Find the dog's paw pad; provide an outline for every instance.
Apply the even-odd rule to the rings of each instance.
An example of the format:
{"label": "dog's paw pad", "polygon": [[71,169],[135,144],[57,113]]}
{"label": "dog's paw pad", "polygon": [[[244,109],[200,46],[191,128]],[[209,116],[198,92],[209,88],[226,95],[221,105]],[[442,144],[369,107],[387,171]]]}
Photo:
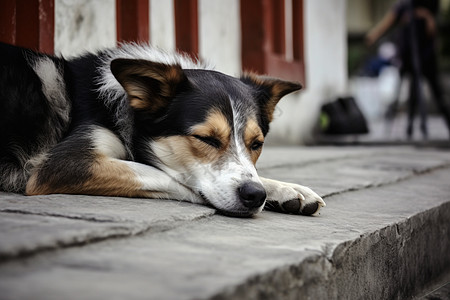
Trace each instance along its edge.
{"label": "dog's paw pad", "polygon": [[302,206],[300,201],[298,200],[300,199],[292,199],[280,204],[282,212],[290,214],[298,214],[305,215],[309,216],[315,214],[321,208],[322,204],[318,202],[311,202],[307,203]]}
{"label": "dog's paw pad", "polygon": [[281,204],[282,209],[287,213],[295,214],[299,214],[301,205],[299,199],[291,199],[293,200],[289,200]]}
{"label": "dog's paw pad", "polygon": [[318,211],[320,207],[319,202],[312,202],[305,204],[303,208],[302,208],[300,213],[304,215],[312,215]]}
{"label": "dog's paw pad", "polygon": [[299,199],[293,199],[280,203],[276,201],[270,201],[266,202],[266,206],[264,207],[268,210],[290,214],[297,214],[305,215],[309,216],[315,214],[323,205],[318,202],[313,202],[307,203],[303,205]]}

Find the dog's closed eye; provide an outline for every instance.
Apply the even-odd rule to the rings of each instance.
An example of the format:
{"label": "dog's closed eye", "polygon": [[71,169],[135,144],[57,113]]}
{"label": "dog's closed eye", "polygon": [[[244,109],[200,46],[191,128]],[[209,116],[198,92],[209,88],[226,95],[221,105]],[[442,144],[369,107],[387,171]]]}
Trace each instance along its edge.
{"label": "dog's closed eye", "polygon": [[206,136],[194,135],[192,136],[204,143],[213,147],[217,149],[219,149],[222,147],[222,143],[219,139],[212,136]]}
{"label": "dog's closed eye", "polygon": [[250,150],[255,151],[257,151],[261,149],[264,143],[264,142],[257,140],[253,142],[250,146]]}

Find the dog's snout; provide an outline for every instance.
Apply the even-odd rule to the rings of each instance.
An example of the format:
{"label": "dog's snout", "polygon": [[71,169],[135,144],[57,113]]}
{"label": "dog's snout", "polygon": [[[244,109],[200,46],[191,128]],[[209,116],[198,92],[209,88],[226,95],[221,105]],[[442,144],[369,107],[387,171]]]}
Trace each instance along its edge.
{"label": "dog's snout", "polygon": [[238,188],[238,192],[240,200],[245,207],[249,208],[253,208],[260,207],[264,202],[266,198],[266,192],[264,188],[261,184],[254,182],[247,182]]}

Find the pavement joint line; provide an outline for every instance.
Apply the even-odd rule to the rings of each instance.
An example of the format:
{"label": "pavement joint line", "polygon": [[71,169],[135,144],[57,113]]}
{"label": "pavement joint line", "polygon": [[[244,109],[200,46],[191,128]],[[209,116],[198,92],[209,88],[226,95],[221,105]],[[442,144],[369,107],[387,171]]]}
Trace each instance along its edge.
{"label": "pavement joint line", "polygon": [[306,162],[301,162],[292,164],[288,163],[286,163],[264,167],[259,167],[256,169],[261,170],[269,170],[274,169],[285,168],[287,167],[291,169],[307,167],[312,165],[333,162],[341,160],[358,159],[365,158],[363,157],[383,156],[387,154],[374,151],[373,152],[361,154],[351,155],[345,155],[338,157],[332,157],[328,158],[311,160]]}
{"label": "pavement joint line", "polygon": [[30,215],[44,216],[61,218],[75,220],[79,220],[96,223],[118,223],[118,222],[112,219],[102,219],[93,217],[73,216],[60,214],[50,213],[36,212],[32,212],[24,210],[14,209],[0,209],[0,212],[7,213],[17,214]]}
{"label": "pavement joint line", "polygon": [[318,159],[314,159],[307,161],[295,163],[284,163],[272,165],[267,166],[257,167],[258,170],[267,170],[285,168],[291,168],[289,169],[308,167],[312,165],[328,163],[343,160],[360,159],[368,157],[372,157],[377,156],[375,157],[385,156],[388,154],[395,154],[399,152],[402,148],[401,147],[399,151],[398,149],[394,150],[390,149],[384,152],[378,150],[374,150],[363,153],[359,153],[345,154],[341,156],[324,158]]}
{"label": "pavement joint line", "polygon": [[[109,222],[96,222],[99,223],[109,223],[114,226],[114,232],[109,231],[103,236],[82,237],[84,240],[72,240],[68,242],[60,241],[54,245],[44,245],[36,247],[32,249],[22,249],[17,252],[12,254],[7,252],[0,252],[0,265],[3,263],[18,259],[27,258],[47,252],[82,246],[88,245],[109,240],[121,239],[151,233],[160,233],[175,229],[185,224],[208,218],[217,213],[213,210],[210,214],[198,216],[188,219],[176,219],[169,223],[164,220],[151,223],[141,222],[137,222],[129,220],[120,222],[115,221]],[[84,221],[84,218],[73,218],[61,215],[55,215],[39,213],[25,212],[23,214],[44,216],[80,220]],[[115,231],[119,229],[124,231],[120,233]],[[17,213],[10,211],[5,213]],[[6,211],[0,210],[1,213]]]}
{"label": "pavement joint line", "polygon": [[18,251],[12,254],[8,253],[0,253],[0,264],[9,262],[15,260],[19,260],[25,258],[29,258],[43,253],[71,248],[79,247],[108,240],[127,237],[131,236],[125,233],[121,234],[116,233],[108,235],[102,236],[97,236],[87,239],[76,241],[67,242],[60,241],[55,245],[45,245],[39,246],[30,250],[24,249]]}
{"label": "pavement joint line", "polygon": [[336,195],[344,194],[345,193],[357,191],[372,188],[376,188],[394,184],[411,179],[417,176],[421,176],[427,174],[443,169],[450,168],[450,162],[446,162],[443,164],[426,168],[421,170],[413,169],[411,173],[407,175],[398,177],[393,180],[388,180],[383,182],[373,183],[366,184],[360,187],[353,187],[321,195],[322,198],[327,198]]}

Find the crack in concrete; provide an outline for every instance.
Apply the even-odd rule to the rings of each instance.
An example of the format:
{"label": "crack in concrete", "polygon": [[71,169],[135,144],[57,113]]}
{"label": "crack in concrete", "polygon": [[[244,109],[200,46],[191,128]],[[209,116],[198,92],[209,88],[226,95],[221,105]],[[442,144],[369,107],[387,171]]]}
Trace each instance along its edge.
{"label": "crack in concrete", "polygon": [[412,169],[410,174],[403,176],[399,176],[391,180],[384,181],[378,182],[374,182],[357,187],[352,187],[345,189],[336,191],[322,195],[320,196],[323,198],[327,198],[336,195],[345,194],[343,193],[353,192],[366,189],[373,188],[381,187],[397,183],[411,179],[415,177],[420,176],[431,173],[435,171],[442,170],[440,169],[450,168],[450,162],[446,162],[446,163],[439,165],[425,168],[420,170]]}
{"label": "crack in concrete", "polygon": [[121,221],[114,219],[113,219],[93,217],[89,217],[78,215],[67,215],[54,213],[40,212],[35,212],[26,210],[14,209],[0,209],[0,212],[7,213],[13,213],[27,215],[33,215],[42,216],[55,217],[67,219],[80,220],[97,223],[116,223]]}
{"label": "crack in concrete", "polygon": [[258,167],[257,169],[262,171],[267,170],[277,169],[284,168],[289,168],[289,169],[309,167],[309,166],[314,165],[328,163],[342,160],[357,159],[361,159],[367,157],[381,156],[385,156],[386,154],[387,153],[372,152],[368,154],[367,153],[361,154],[349,155],[345,155],[337,157],[331,157],[323,159],[319,159],[301,162],[295,163],[294,164],[286,163],[268,166],[266,167]]}
{"label": "crack in concrete", "polygon": [[99,242],[132,237],[150,233],[159,233],[175,229],[189,223],[204,219],[210,217],[215,214],[214,210],[210,213],[192,217],[188,219],[180,217],[169,220],[163,220],[147,223],[142,221],[138,222],[129,220],[125,221],[91,221],[96,218],[87,220],[83,218],[60,215],[56,214],[34,213],[26,211],[7,209],[2,209],[0,212],[25,214],[42,216],[59,217],[66,219],[70,219],[79,220],[97,223],[109,223],[111,226],[99,232],[89,232],[81,236],[74,236],[67,240],[56,239],[45,245],[36,245],[32,248],[20,247],[11,252],[9,251],[0,251],[0,263],[6,262],[16,259],[26,258],[46,252],[75,247],[80,247]]}
{"label": "crack in concrete", "polygon": [[[51,251],[66,249],[67,248],[80,247],[107,240],[129,237],[131,235],[127,232],[121,233],[114,233],[110,232],[110,233],[103,236],[95,236],[75,237],[69,241],[59,240],[54,240],[52,244],[42,245],[38,245],[31,249],[23,248],[14,249],[13,253],[4,251],[0,252],[0,264],[3,263],[18,259],[28,258],[39,254]],[[127,229],[129,228],[123,227],[121,229]],[[115,228],[119,230],[119,227]]]}

